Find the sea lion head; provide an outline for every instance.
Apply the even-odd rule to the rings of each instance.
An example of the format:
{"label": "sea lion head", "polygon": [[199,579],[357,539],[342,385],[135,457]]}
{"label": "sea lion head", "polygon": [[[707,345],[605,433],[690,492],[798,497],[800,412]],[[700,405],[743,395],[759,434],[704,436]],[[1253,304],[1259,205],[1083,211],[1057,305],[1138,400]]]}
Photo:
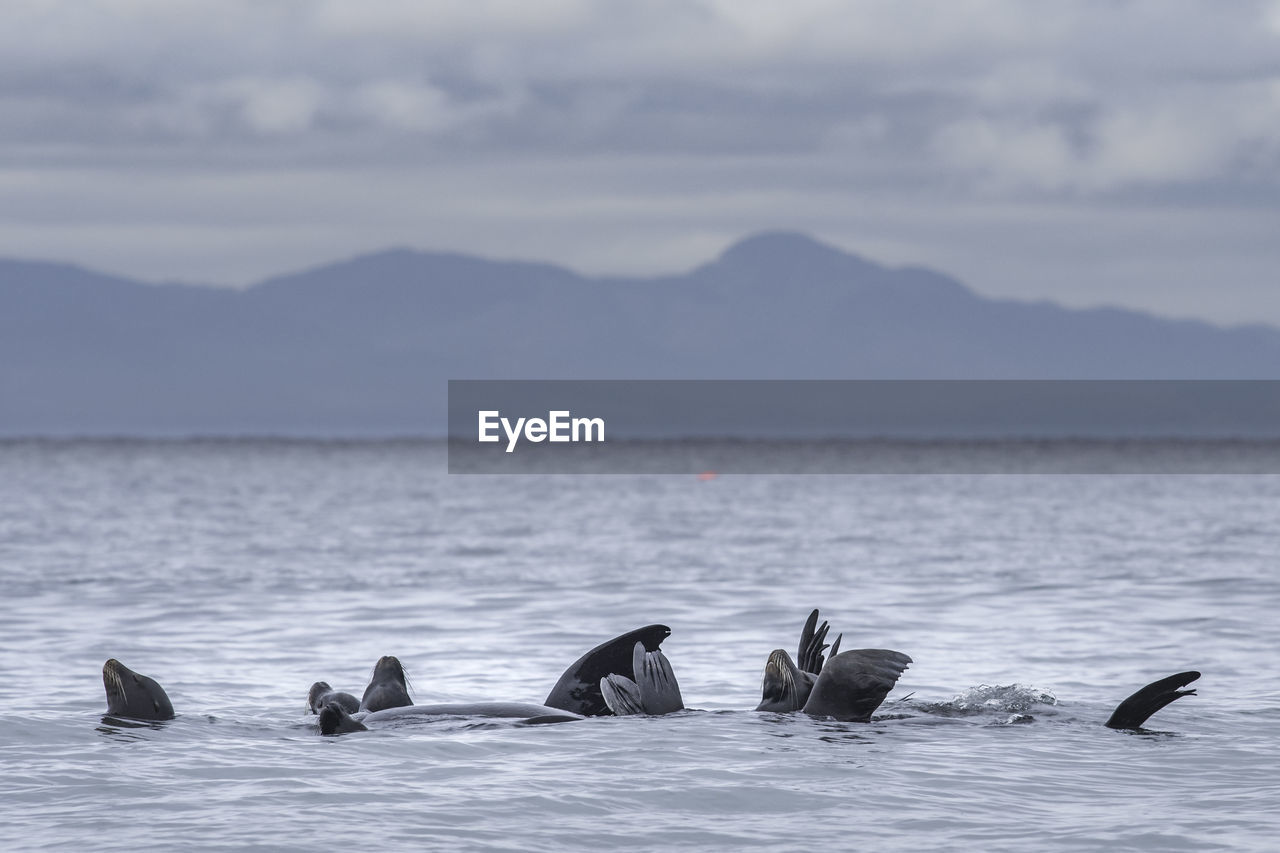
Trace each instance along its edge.
{"label": "sea lion head", "polygon": [[153,679],[135,672],[113,658],[106,661],[103,667],[103,679],[108,705],[108,714],[139,720],[168,720],[174,717],[173,706],[163,688]]}

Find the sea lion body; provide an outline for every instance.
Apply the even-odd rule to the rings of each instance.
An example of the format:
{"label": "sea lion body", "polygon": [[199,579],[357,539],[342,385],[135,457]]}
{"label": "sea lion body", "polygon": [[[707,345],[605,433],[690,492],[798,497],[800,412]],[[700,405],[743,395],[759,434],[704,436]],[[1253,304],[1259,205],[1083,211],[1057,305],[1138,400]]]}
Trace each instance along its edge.
{"label": "sea lion body", "polygon": [[503,702],[443,703],[424,705],[399,706],[370,713],[350,715],[337,702],[331,702],[321,710],[319,722],[321,733],[325,735],[335,735],[367,730],[383,724],[394,724],[398,722],[427,721],[437,718],[460,717],[510,718],[536,724],[582,720],[583,716],[547,706],[529,703]]}
{"label": "sea lion body", "polygon": [[313,684],[309,691],[307,708],[309,713],[318,714],[329,702],[336,702],[350,714],[356,713],[360,707],[360,701],[349,693],[333,690],[327,682],[320,681]]}
{"label": "sea lion body", "polygon": [[568,720],[584,719],[582,715],[572,714],[563,710],[539,704],[511,702],[483,702],[461,703],[442,703],[396,707],[368,714],[361,722],[375,724],[417,718],[456,716],[506,718],[534,718],[559,717]]}

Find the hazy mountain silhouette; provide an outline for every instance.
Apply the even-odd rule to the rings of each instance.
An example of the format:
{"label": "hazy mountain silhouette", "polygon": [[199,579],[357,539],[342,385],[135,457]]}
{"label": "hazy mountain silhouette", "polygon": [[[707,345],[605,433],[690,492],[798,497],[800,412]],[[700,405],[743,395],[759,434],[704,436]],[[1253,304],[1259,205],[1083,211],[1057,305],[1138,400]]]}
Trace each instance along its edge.
{"label": "hazy mountain silhouette", "polygon": [[984,299],[945,275],[914,267],[887,268],[796,234],[772,233],[747,238],[712,262],[684,274],[651,278],[588,278],[552,265],[490,261],[456,254],[391,250],[268,280],[244,290],[173,284],[145,284],[52,263],[0,261],[0,433],[57,433],[422,433],[440,429],[449,378],[1280,378],[1280,330],[1263,326],[1224,328],[1115,309],[1070,310],[1051,304]]}

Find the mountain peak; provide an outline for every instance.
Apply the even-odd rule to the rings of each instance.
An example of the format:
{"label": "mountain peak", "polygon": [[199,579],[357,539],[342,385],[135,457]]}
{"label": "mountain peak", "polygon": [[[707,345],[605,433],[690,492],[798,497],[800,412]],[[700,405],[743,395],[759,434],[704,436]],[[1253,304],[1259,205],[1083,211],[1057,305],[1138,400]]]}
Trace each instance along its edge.
{"label": "mountain peak", "polygon": [[819,241],[803,233],[786,231],[771,231],[751,235],[733,244],[720,255],[715,264],[739,271],[753,273],[752,277],[763,274],[769,277],[800,273],[811,275],[815,273],[851,275],[873,271],[882,271],[878,265]]}
{"label": "mountain peak", "polygon": [[737,256],[761,253],[827,253],[834,252],[843,254],[829,245],[822,243],[809,235],[802,232],[781,230],[759,232],[748,235],[735,242],[722,253],[721,259]]}

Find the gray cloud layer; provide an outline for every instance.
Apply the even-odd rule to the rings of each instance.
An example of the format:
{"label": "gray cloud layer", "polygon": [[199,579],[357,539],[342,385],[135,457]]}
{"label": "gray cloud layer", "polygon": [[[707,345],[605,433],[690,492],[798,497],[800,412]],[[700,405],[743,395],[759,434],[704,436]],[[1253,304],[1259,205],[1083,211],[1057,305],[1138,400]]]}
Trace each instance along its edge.
{"label": "gray cloud layer", "polygon": [[135,275],[235,282],[392,243],[558,260],[592,271],[651,272],[700,262],[746,231],[795,227],[884,261],[936,264],[987,292],[1081,304],[1109,302],[1228,321],[1280,319],[1280,240],[1280,3],[1092,0],[1057,4],[992,0],[910,3],[873,0],[578,2],[574,0],[433,2],[45,2],[8,3],[0,47],[0,254],[72,259]]}

